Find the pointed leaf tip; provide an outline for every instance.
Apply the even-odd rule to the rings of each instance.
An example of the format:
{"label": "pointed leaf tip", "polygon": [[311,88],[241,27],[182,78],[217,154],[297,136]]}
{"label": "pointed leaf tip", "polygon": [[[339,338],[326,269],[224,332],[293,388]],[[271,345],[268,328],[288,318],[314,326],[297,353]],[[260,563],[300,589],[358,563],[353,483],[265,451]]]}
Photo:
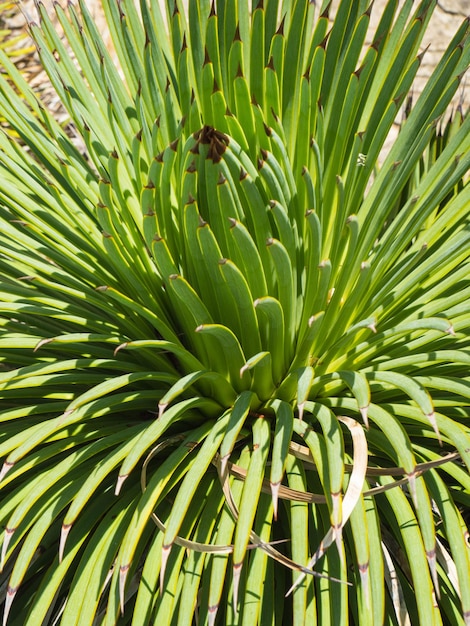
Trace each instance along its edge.
{"label": "pointed leaf tip", "polygon": [[360,407],[359,410],[365,426],[368,430],[369,426],[368,413],[368,406],[364,407]]}
{"label": "pointed leaf tip", "polygon": [[443,444],[442,439],[440,433],[437,423],[435,412],[434,411],[425,415],[431,425],[438,439],[439,444],[442,448]]}
{"label": "pointed leaf tip", "polygon": [[113,356],[116,356],[118,352],[122,349],[124,349],[128,346],[129,342],[124,342],[117,346],[113,353]]}
{"label": "pointed leaf tip", "polygon": [[249,369],[249,365],[247,364],[246,364],[240,368],[240,378],[242,378],[245,372]]}
{"label": "pointed leaf tip", "polygon": [[219,606],[218,604],[208,607],[208,626],[215,626],[215,622]]}
{"label": "pointed leaf tip", "polygon": [[426,551],[426,555],[430,570],[434,588],[435,593],[438,599],[440,599],[440,590],[437,571],[437,563],[436,552],[435,548],[429,551]]}
{"label": "pointed leaf tip", "polygon": [[17,528],[10,528],[6,527],[4,533],[4,539],[2,547],[0,562],[0,571],[3,571],[4,566],[6,558],[7,551],[9,546],[9,544],[13,535]]}
{"label": "pointed leaf tip", "polygon": [[120,566],[119,571],[119,590],[120,604],[121,614],[124,615],[125,595],[125,585],[130,565],[131,564],[127,564],[123,566]]}
{"label": "pointed leaf tip", "polygon": [[128,475],[129,474],[124,475],[119,475],[116,484],[115,493],[116,497],[120,492],[123,484],[126,479],[127,479]]}
{"label": "pointed leaf tip", "polygon": [[40,340],[36,345],[33,350],[33,352],[35,352],[41,348],[43,346],[53,341],[53,338],[47,338]]}
{"label": "pointed leaf tip", "polygon": [[274,519],[277,520],[278,510],[278,503],[280,486],[280,482],[272,483],[271,481],[270,485],[272,497]]}
{"label": "pointed leaf tip", "polygon": [[233,565],[233,598],[234,610],[237,615],[238,613],[238,597],[239,589],[241,574],[243,563],[238,563]]}
{"label": "pointed leaf tip", "polygon": [[65,547],[65,545],[70,531],[72,527],[72,524],[63,524],[61,530],[59,545],[59,563],[62,563]]}
{"label": "pointed leaf tip", "polygon": [[16,588],[12,588],[8,586],[6,594],[4,611],[3,620],[3,626],[6,626],[11,608],[11,606],[18,589]]}
{"label": "pointed leaf tip", "polygon": [[0,472],[0,482],[2,481],[5,476],[10,470],[14,465],[15,464],[7,461],[5,461]]}
{"label": "pointed leaf tip", "polygon": [[358,563],[358,567],[361,583],[367,608],[370,608],[370,601],[369,578],[369,562],[364,563]]}

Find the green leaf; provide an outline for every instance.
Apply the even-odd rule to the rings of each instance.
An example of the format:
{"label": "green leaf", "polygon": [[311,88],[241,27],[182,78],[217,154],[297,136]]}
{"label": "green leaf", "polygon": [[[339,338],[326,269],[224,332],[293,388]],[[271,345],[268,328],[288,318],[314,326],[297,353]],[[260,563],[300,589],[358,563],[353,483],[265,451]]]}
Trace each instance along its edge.
{"label": "green leaf", "polygon": [[239,517],[235,530],[233,560],[233,578],[234,592],[233,603],[236,610],[238,602],[238,590],[241,572],[258,504],[262,481],[264,477],[265,469],[271,438],[269,422],[264,416],[260,416],[253,424],[253,448],[239,507]]}

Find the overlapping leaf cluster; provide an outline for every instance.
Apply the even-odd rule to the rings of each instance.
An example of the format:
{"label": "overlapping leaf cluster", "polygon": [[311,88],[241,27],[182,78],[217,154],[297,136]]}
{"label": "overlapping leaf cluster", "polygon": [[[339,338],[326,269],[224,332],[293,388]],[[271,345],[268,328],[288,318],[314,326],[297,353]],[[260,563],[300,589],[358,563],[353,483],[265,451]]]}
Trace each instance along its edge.
{"label": "overlapping leaf cluster", "polygon": [[382,167],[376,170],[381,149],[420,64],[419,46],[435,2],[388,1],[369,48],[362,49],[371,18],[367,1],[342,1],[332,21],[328,5],[298,0],[190,2],[187,11],[179,0],[168,0],[162,14],[158,0],[102,0],[120,66],[118,70],[84,2],[56,12],[67,42],[66,47],[41,4],[39,25],[30,25],[41,59],[87,150],[81,155],[3,52],[0,57],[10,81],[0,80],[0,111],[26,147],[0,134],[0,453],[4,460],[0,484],[5,623],[20,624],[340,624],[470,624],[470,551],[464,517],[470,503],[470,303],[470,186],[464,181],[470,162],[470,118],[456,115],[443,136],[435,133],[470,59],[469,24],[464,22],[409,115]]}

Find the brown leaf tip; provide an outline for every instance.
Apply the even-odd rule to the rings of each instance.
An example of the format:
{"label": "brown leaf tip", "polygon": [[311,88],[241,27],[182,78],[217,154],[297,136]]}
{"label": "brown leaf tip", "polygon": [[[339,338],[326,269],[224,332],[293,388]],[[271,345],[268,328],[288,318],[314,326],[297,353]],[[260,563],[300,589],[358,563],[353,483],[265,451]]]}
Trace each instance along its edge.
{"label": "brown leaf tip", "polygon": [[225,134],[208,125],[205,125],[199,130],[193,136],[196,141],[196,145],[208,145],[209,147],[207,158],[212,160],[214,163],[218,163],[221,159],[229,143],[229,137]]}

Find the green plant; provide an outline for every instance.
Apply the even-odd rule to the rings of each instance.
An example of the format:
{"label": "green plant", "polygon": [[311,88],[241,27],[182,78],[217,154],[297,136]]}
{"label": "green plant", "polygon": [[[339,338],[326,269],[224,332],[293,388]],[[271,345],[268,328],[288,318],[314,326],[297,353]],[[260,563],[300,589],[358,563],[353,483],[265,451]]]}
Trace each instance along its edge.
{"label": "green plant", "polygon": [[[29,41],[24,28],[24,24],[18,25],[16,18],[18,15],[18,8],[13,2],[7,1],[0,1],[0,49],[6,52],[11,59],[17,64],[24,64],[25,60],[32,57],[36,47]],[[0,113],[0,123],[4,122]]]}
{"label": "green plant", "polygon": [[102,0],[121,70],[116,69],[85,4],[55,11],[76,62],[70,56],[41,4],[41,23],[30,27],[45,68],[87,149],[82,156],[2,51],[0,59],[10,80],[0,80],[0,110],[27,148],[0,134],[0,417],[2,565],[5,582],[4,623],[14,624],[248,624],[470,624],[470,549],[463,515],[470,505],[470,338],[470,186],[464,181],[470,160],[470,117],[456,118],[442,139],[434,130],[458,86],[470,58],[469,22],[464,22],[406,120],[382,167],[375,173],[379,153],[420,63],[419,46],[435,2],[388,2],[369,48],[361,52],[369,21],[368,1],[341,2],[332,24],[328,19],[328,5],[296,0],[188,2],[168,0],[163,16],[158,1]]}

